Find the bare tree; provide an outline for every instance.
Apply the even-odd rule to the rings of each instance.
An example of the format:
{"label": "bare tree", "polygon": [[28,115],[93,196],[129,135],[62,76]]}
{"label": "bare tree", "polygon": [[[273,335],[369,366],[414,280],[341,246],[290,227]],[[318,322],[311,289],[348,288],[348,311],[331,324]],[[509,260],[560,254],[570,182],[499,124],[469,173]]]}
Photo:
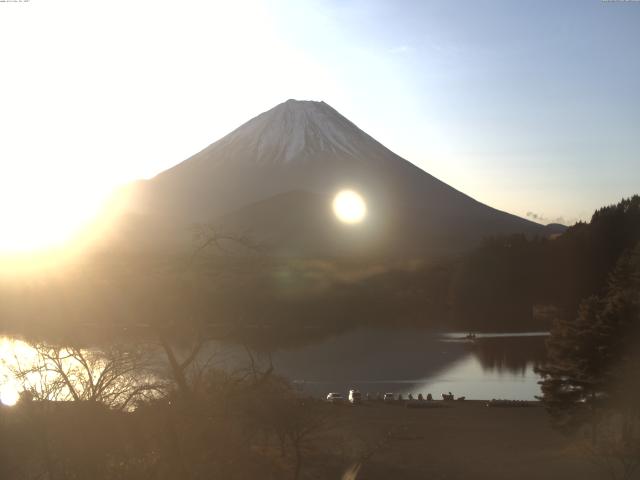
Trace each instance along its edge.
{"label": "bare tree", "polygon": [[189,398],[200,389],[205,375],[214,364],[217,355],[215,350],[207,349],[208,340],[202,331],[197,330],[191,335],[185,352],[179,352],[179,350],[170,339],[170,328],[156,328],[155,331],[161,348],[166,358],[169,369],[169,375],[176,388],[177,392],[184,398]]}
{"label": "bare tree", "polygon": [[[175,384],[178,392],[185,397],[191,396],[194,390],[198,388],[204,374],[211,366],[215,358],[215,353],[205,351],[207,340],[206,327],[207,321],[197,309],[197,305],[206,304],[209,292],[202,286],[207,283],[204,279],[214,277],[218,278],[229,273],[228,268],[221,268],[216,262],[223,257],[227,258],[238,253],[247,254],[255,254],[261,248],[246,234],[231,234],[211,225],[194,225],[193,230],[194,249],[186,263],[186,270],[191,276],[191,298],[189,311],[183,324],[178,327],[175,323],[155,327],[155,334],[166,357],[171,377]],[[181,356],[171,339],[171,333],[178,330],[189,338],[189,346]],[[249,354],[253,364],[253,357]]]}
{"label": "bare tree", "polygon": [[105,348],[85,349],[75,346],[63,346],[44,343],[31,343],[35,355],[28,365],[16,357],[14,365],[9,366],[13,375],[22,385],[23,390],[37,400],[62,401],[90,401],[99,402],[116,409],[128,410],[138,401],[156,397],[165,391],[166,384],[154,374],[150,353],[140,346],[133,346],[113,344]]}

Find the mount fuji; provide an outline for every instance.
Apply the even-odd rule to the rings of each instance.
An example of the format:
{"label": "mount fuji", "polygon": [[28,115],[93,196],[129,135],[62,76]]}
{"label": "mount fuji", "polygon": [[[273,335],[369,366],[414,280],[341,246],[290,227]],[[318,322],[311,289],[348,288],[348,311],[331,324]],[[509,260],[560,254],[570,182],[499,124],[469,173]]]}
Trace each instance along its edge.
{"label": "mount fuji", "polygon": [[[210,223],[230,232],[248,232],[275,255],[312,257],[368,256],[409,258],[457,253],[472,247],[489,235],[516,233],[544,236],[547,232],[543,226],[487,206],[456,190],[392,152],[324,102],[289,100],[257,116],[187,160],[147,181],[139,182],[133,186],[132,209],[119,234],[127,243],[161,248],[186,245],[189,226],[195,223]],[[333,215],[331,203],[335,193],[347,188],[359,192],[367,203],[368,216],[360,225],[341,224]]]}

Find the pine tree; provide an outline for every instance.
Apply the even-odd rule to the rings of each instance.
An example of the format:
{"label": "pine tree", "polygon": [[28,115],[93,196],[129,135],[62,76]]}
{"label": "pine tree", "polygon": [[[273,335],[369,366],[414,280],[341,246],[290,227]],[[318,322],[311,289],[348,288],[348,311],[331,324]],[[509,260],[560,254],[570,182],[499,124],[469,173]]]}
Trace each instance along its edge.
{"label": "pine tree", "polygon": [[610,276],[606,290],[603,295],[589,297],[581,303],[577,317],[569,320],[561,320],[556,323],[547,342],[548,358],[546,364],[538,369],[543,378],[541,382],[542,397],[558,428],[571,431],[587,424],[591,427],[592,442],[596,440],[598,424],[610,409],[622,408],[622,405],[637,405],[640,409],[640,402],[630,401],[637,389],[629,379],[630,375],[638,376],[638,336],[640,324],[640,243],[635,249],[622,255]]}

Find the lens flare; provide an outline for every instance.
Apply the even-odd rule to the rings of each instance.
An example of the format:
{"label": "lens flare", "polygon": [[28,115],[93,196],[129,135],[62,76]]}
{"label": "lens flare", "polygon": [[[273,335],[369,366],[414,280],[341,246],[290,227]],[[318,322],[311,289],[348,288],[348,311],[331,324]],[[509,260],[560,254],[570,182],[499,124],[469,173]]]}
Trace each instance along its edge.
{"label": "lens flare", "polygon": [[333,210],[337,218],[341,221],[348,224],[353,224],[361,222],[365,217],[367,213],[367,209],[366,204],[362,196],[353,190],[342,190],[334,197],[333,204]]}

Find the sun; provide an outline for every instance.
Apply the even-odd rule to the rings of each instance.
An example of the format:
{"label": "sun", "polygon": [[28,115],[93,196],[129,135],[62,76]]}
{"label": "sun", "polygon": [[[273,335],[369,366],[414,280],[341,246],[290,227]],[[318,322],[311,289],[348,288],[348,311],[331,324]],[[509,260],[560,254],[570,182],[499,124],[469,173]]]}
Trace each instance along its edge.
{"label": "sun", "polygon": [[366,216],[367,212],[367,208],[364,198],[356,192],[352,190],[342,190],[334,197],[333,204],[333,211],[337,218],[342,222],[349,224],[354,224],[362,222]]}

